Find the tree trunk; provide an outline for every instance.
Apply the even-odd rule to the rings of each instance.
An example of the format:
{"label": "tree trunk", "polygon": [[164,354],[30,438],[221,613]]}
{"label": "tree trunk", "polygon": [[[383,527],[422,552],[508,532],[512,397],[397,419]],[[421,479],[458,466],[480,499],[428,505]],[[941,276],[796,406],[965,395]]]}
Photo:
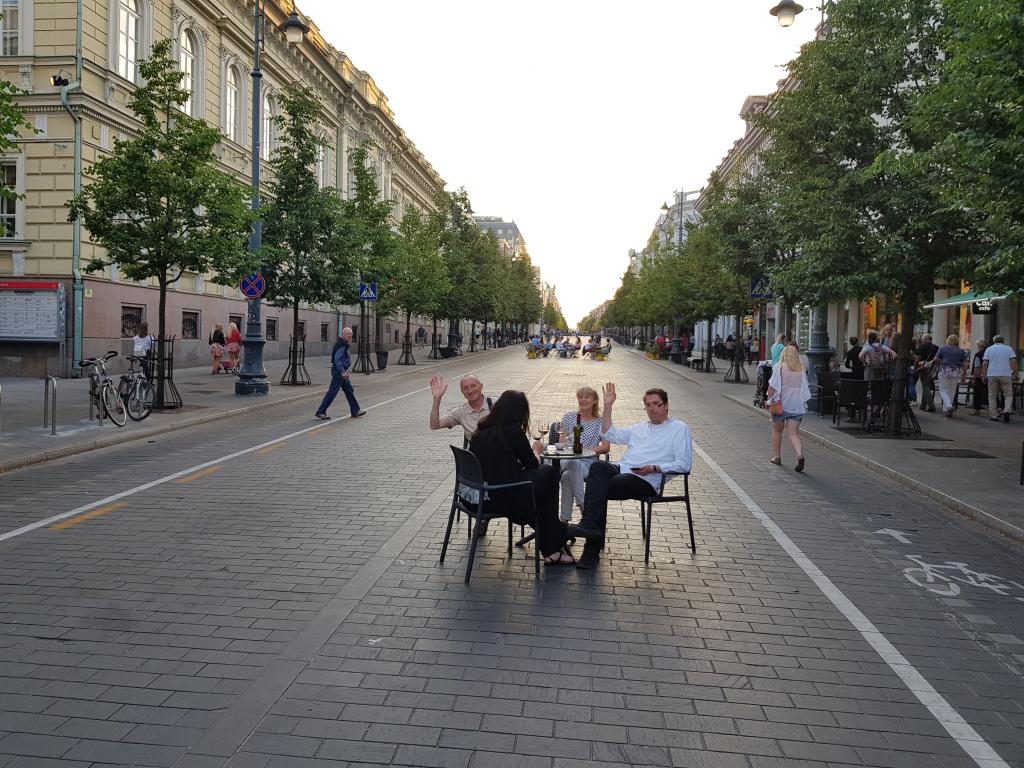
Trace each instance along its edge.
{"label": "tree trunk", "polygon": [[158,340],[156,346],[156,352],[157,358],[155,368],[157,376],[154,407],[159,408],[165,407],[165,361],[166,357],[165,350],[166,345],[165,324],[167,292],[167,280],[166,271],[158,277],[159,289],[158,320]]}
{"label": "tree trunk", "polygon": [[297,367],[298,357],[298,348],[299,338],[298,334],[299,322],[299,302],[297,298],[293,301],[293,330],[291,347],[290,352],[290,385],[297,385],[299,383]]}
{"label": "tree trunk", "polygon": [[918,290],[908,287],[904,292],[901,303],[902,320],[897,339],[897,356],[891,403],[887,416],[885,428],[887,433],[894,434],[899,432],[904,409],[908,407],[907,395],[913,326],[918,307]]}

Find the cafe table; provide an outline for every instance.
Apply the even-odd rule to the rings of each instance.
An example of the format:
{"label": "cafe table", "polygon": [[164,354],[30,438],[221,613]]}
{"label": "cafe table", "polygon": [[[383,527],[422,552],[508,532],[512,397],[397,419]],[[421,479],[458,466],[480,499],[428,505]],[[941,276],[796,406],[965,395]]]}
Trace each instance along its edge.
{"label": "cafe table", "polygon": [[[574,453],[571,447],[564,447],[560,448],[553,444],[545,447],[540,456],[541,461],[550,461],[556,472],[558,477],[561,478],[561,462],[592,458],[596,457],[597,453],[592,449],[584,448],[582,452],[578,454]],[[516,547],[521,547],[534,540],[536,533],[532,532],[515,543]]]}

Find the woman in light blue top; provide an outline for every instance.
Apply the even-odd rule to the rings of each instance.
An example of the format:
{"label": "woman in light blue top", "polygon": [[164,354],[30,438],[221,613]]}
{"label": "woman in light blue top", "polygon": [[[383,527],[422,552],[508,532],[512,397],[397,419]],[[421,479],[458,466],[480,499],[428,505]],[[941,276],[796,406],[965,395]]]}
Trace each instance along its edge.
{"label": "woman in light blue top", "polygon": [[780,357],[780,364],[774,366],[767,394],[767,403],[782,402],[782,414],[772,414],[772,439],[773,451],[772,464],[781,465],[781,455],[782,435],[785,430],[797,455],[796,472],[802,472],[805,464],[799,432],[802,417],[806,412],[806,404],[810,397],[810,390],[798,350],[794,345],[783,348]]}
{"label": "woman in light blue top", "polygon": [[776,366],[779,362],[782,351],[785,347],[785,334],[778,334],[775,342],[770,349],[771,355],[772,367]]}

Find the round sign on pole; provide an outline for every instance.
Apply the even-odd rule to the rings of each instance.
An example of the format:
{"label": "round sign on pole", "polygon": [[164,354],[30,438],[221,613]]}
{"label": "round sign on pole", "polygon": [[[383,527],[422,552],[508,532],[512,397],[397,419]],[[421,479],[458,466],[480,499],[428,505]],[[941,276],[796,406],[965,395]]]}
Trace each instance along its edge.
{"label": "round sign on pole", "polygon": [[248,298],[253,299],[261,297],[264,293],[266,289],[266,284],[264,276],[259,273],[251,273],[242,278],[239,285],[241,292]]}

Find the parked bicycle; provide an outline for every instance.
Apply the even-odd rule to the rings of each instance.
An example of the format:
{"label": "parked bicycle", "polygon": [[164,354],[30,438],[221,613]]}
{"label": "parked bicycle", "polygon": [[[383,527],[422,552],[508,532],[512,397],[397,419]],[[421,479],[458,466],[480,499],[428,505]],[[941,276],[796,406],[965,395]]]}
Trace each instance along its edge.
{"label": "parked bicycle", "polygon": [[[135,421],[142,421],[153,411],[155,392],[145,372],[145,362],[146,358],[129,354],[126,358],[130,365],[129,371],[121,375],[118,392],[126,407],[128,417]],[[134,366],[139,362],[140,368]]]}
{"label": "parked bicycle", "polygon": [[105,362],[119,354],[115,351],[109,351],[105,356],[89,358],[78,361],[78,365],[83,369],[90,368],[94,369],[89,373],[90,383],[90,396],[91,402],[101,416],[105,414],[113,423],[120,427],[125,425],[127,421],[126,409],[113,381],[106,371]]}

